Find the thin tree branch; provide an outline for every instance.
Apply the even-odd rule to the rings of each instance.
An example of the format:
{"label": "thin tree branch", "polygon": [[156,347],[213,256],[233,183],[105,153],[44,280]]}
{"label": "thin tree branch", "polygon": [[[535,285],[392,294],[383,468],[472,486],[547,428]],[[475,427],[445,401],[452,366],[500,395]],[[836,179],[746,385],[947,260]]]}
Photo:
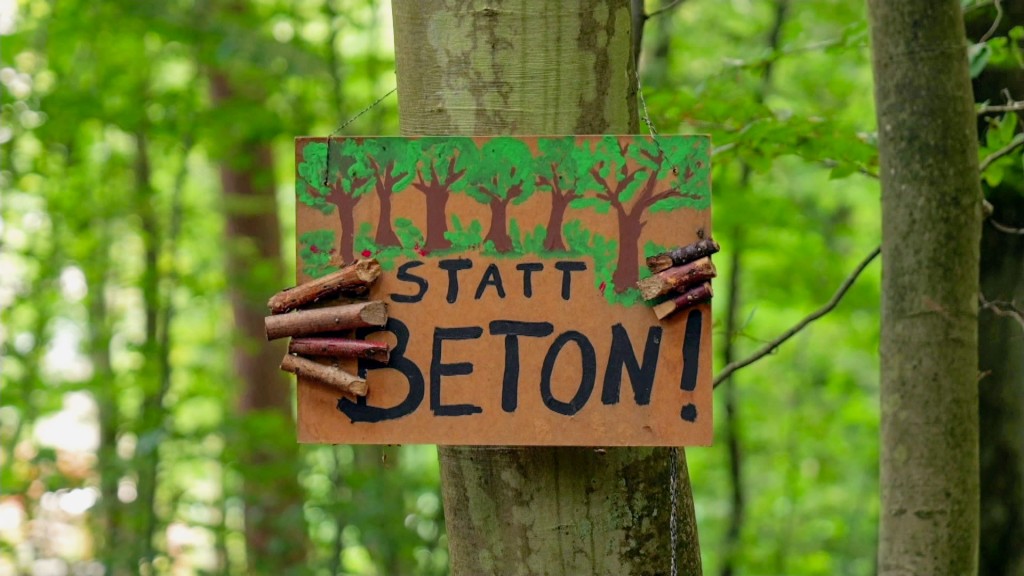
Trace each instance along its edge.
{"label": "thin tree branch", "polygon": [[1003,105],[984,105],[979,107],[976,112],[979,115],[983,115],[989,113],[1014,112],[1019,111],[1024,111],[1024,101],[1013,101]]}
{"label": "thin tree branch", "polygon": [[985,43],[995,34],[1002,20],[1004,14],[1001,0],[994,0],[994,5],[997,12],[996,16],[990,28],[980,40],[979,43]]}
{"label": "thin tree branch", "polygon": [[1008,226],[999,222],[995,220],[990,217],[988,220],[991,225],[997,230],[1003,233],[1014,235],[1024,235],[1024,228],[1016,228]]}
{"label": "thin tree branch", "polygon": [[972,11],[979,9],[984,8],[993,4],[994,2],[991,0],[983,2],[967,6],[963,9],[963,13],[966,14]]}
{"label": "thin tree branch", "polygon": [[[876,180],[879,180],[879,175],[867,168],[859,165],[855,167],[855,171],[860,174]],[[838,161],[831,159],[826,159],[820,162],[821,165],[828,168],[835,168],[841,165]]]}
{"label": "thin tree branch", "polygon": [[832,311],[839,303],[843,297],[866,267],[880,254],[881,246],[874,249],[852,272],[843,282],[829,301],[823,306],[807,316],[795,325],[747,358],[730,364],[724,367],[715,378],[713,382],[713,388],[724,382],[736,371],[752,364],[776,350],[779,346],[813,322]]}
{"label": "thin tree branch", "polygon": [[734,141],[720,146],[714,147],[711,152],[711,156],[713,157],[731,150],[738,147],[738,143]]}
{"label": "thin tree branch", "polygon": [[1004,147],[994,152],[982,160],[979,165],[979,172],[983,172],[996,161],[1008,155],[1024,144],[1024,133],[1019,133]]}
{"label": "thin tree branch", "polygon": [[993,301],[988,301],[983,294],[979,293],[978,298],[982,310],[989,310],[998,316],[1011,318],[1015,321],[1024,329],[1024,312],[1011,302]]}
{"label": "thin tree branch", "polygon": [[647,14],[644,15],[644,20],[649,19],[665,13],[677,7],[682,4],[686,0],[674,0],[668,4]]}

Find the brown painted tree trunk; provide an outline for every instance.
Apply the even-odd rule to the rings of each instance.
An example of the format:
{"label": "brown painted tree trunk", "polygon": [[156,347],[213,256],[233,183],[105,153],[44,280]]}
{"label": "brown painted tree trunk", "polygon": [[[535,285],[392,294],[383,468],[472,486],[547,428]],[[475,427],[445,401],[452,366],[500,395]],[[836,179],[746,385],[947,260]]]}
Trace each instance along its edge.
{"label": "brown painted tree trunk", "polygon": [[[986,576],[1016,576],[1024,573],[1024,327],[1009,317],[999,315],[990,310],[981,310],[979,314],[979,369],[984,376],[979,383],[981,530],[979,564],[979,574]],[[982,293],[988,301],[1024,302],[1024,237],[1004,233],[987,224],[982,227],[980,284]],[[1024,227],[1024,178],[1018,162],[1016,169],[1006,172],[1000,185],[986,190],[986,196],[994,207],[994,218],[1005,225]],[[1003,90],[1019,98],[1024,94],[1024,73],[1015,65],[1000,68],[990,64],[974,81],[975,101],[999,104],[1004,101]],[[987,33],[997,13],[994,5],[991,9],[971,11],[967,22],[968,36],[976,41]],[[1002,0],[1003,19],[996,35],[1005,34],[1012,27],[1024,24],[1024,0]],[[982,117],[978,124],[983,134],[988,118]]]}
{"label": "brown painted tree trunk", "polygon": [[[570,134],[635,133],[638,128],[628,0],[597,0],[585,3],[566,3],[543,0],[506,0],[479,7],[442,0],[398,0],[393,3],[400,119],[403,134]],[[439,448],[452,574],[701,574],[700,559],[690,485],[682,450],[675,459],[670,449],[611,449],[601,452],[588,448],[447,447]],[[677,494],[671,490],[673,477],[678,479]]]}
{"label": "brown painted tree trunk", "polygon": [[504,200],[496,198],[492,198],[490,202],[491,219],[487,237],[483,240],[493,242],[494,248],[497,252],[501,253],[510,252],[513,246],[508,232],[507,221],[507,212],[508,200]]}
{"label": "brown painted tree trunk", "polygon": [[[267,342],[263,334],[266,299],[286,282],[280,253],[281,245],[275,197],[272,155],[269,145],[239,136],[229,147],[230,153],[221,160],[220,171],[226,217],[227,267],[236,342],[233,353],[235,373],[242,387],[238,405],[243,415],[261,415],[263,428],[273,423],[274,431],[264,431],[268,437],[243,437],[240,443],[245,504],[245,528],[248,564],[251,570],[278,573],[301,567],[305,556],[306,538],[302,516],[302,492],[298,482],[298,460],[293,444],[275,444],[275,435],[292,427],[290,387],[277,366],[285,351],[284,342]],[[257,98],[238,89],[226,75],[214,72],[211,79],[213,101],[216,107],[230,107],[234,101]]]}
{"label": "brown painted tree trunk", "polygon": [[392,178],[386,173],[390,171],[390,167],[387,167],[384,176],[377,183],[375,188],[379,203],[380,209],[375,241],[376,245],[380,247],[393,246],[399,246],[400,242],[393,228],[391,213],[394,182]]}
{"label": "brown painted tree trunk", "polygon": [[615,273],[612,280],[616,292],[621,293],[630,288],[635,288],[639,277],[639,240],[643,225],[641,218],[644,210],[642,206],[634,207],[632,213],[622,208],[616,206],[618,216],[619,242],[619,249]]}
{"label": "brown painted tree trunk", "polygon": [[967,61],[964,27],[959,0],[869,0],[882,181],[883,259],[881,346],[881,494],[879,574],[976,574],[979,520],[977,310],[981,205],[974,110]]}
{"label": "brown painted tree trunk", "polygon": [[341,231],[339,241],[339,256],[345,264],[349,264],[357,260],[354,251],[354,237],[355,227],[353,211],[359,200],[350,196],[339,190],[332,190],[329,201],[334,205],[339,218]]}
{"label": "brown painted tree trunk", "polygon": [[431,186],[421,190],[426,200],[426,219],[427,229],[424,249],[429,251],[449,249],[452,243],[444,236],[448,231],[446,210],[448,199],[448,191],[444,187],[436,186]]}
{"label": "brown painted tree trunk", "polygon": [[567,192],[563,192],[557,189],[551,190],[552,206],[547,225],[544,246],[545,250],[551,252],[564,252],[566,249],[563,239],[562,231],[565,213],[571,200],[575,197],[572,191]]}

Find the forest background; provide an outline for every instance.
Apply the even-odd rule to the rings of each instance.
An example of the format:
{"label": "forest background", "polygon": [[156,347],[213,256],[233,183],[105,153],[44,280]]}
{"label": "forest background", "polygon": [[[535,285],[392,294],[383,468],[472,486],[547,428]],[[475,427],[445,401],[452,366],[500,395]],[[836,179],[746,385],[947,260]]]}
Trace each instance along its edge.
{"label": "forest background", "polygon": [[[2,369],[0,424],[0,573],[204,573],[445,574],[448,556],[434,447],[296,446],[291,418],[290,381],[275,371],[282,351],[261,343],[262,301],[294,278],[294,136],[332,134],[397,135],[390,7],[365,0],[105,2],[4,0],[0,4],[0,145],[0,314]],[[666,0],[647,4],[639,68],[649,118],[661,133],[709,133],[714,137],[714,237],[722,244],[715,302],[716,367],[744,358],[824,304],[880,242],[877,159],[865,6],[860,0]],[[838,307],[756,364],[737,372],[716,391],[716,444],[686,451],[707,574],[874,574],[877,542],[879,267],[869,265]],[[1021,427],[1024,325],[1005,305],[981,311],[983,494],[999,504],[983,505],[982,574],[1012,573],[1013,549],[1023,549],[1020,448],[1003,450]],[[1023,2],[964,1],[982,140],[986,190],[1001,224],[1024,224],[1018,107],[994,108],[1024,97]],[[982,289],[986,302],[1010,302],[1021,295],[1021,237],[995,233],[990,223],[984,231]]]}

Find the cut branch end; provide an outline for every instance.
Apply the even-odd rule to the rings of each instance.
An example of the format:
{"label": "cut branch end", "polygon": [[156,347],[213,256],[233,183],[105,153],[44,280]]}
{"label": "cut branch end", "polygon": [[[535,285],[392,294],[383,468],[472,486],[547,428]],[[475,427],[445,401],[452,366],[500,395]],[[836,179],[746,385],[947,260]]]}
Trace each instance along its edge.
{"label": "cut branch end", "polygon": [[285,371],[300,377],[307,377],[314,381],[331,387],[354,396],[366,396],[369,391],[365,380],[336,367],[323,365],[302,357],[288,354],[283,358],[280,368]]}
{"label": "cut branch end", "polygon": [[672,292],[677,292],[695,284],[714,278],[717,274],[714,264],[707,256],[684,265],[667,269],[637,283],[642,296],[646,300],[652,300]]}

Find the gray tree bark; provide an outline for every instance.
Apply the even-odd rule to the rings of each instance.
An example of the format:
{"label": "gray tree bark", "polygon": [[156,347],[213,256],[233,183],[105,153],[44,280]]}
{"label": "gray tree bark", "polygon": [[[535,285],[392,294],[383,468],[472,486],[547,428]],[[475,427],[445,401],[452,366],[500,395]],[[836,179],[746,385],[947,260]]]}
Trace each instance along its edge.
{"label": "gray tree bark", "polygon": [[882,184],[883,238],[883,280],[881,342],[881,480],[882,506],[880,522],[879,574],[976,574],[979,523],[977,306],[981,204],[973,104],[960,3],[956,0],[869,0]]}
{"label": "gray tree bark", "polygon": [[[599,0],[583,3],[542,0],[508,0],[483,3],[453,0],[393,1],[400,124],[403,135],[589,134],[638,132],[638,125],[629,0]],[[469,448],[448,446],[439,448],[452,574],[668,574],[674,559],[678,574],[701,574],[700,559],[689,479],[682,451],[677,459],[678,495],[674,503],[670,495],[672,457],[669,449],[514,448],[506,447]],[[673,505],[678,517],[675,543],[671,541],[670,517]]]}

